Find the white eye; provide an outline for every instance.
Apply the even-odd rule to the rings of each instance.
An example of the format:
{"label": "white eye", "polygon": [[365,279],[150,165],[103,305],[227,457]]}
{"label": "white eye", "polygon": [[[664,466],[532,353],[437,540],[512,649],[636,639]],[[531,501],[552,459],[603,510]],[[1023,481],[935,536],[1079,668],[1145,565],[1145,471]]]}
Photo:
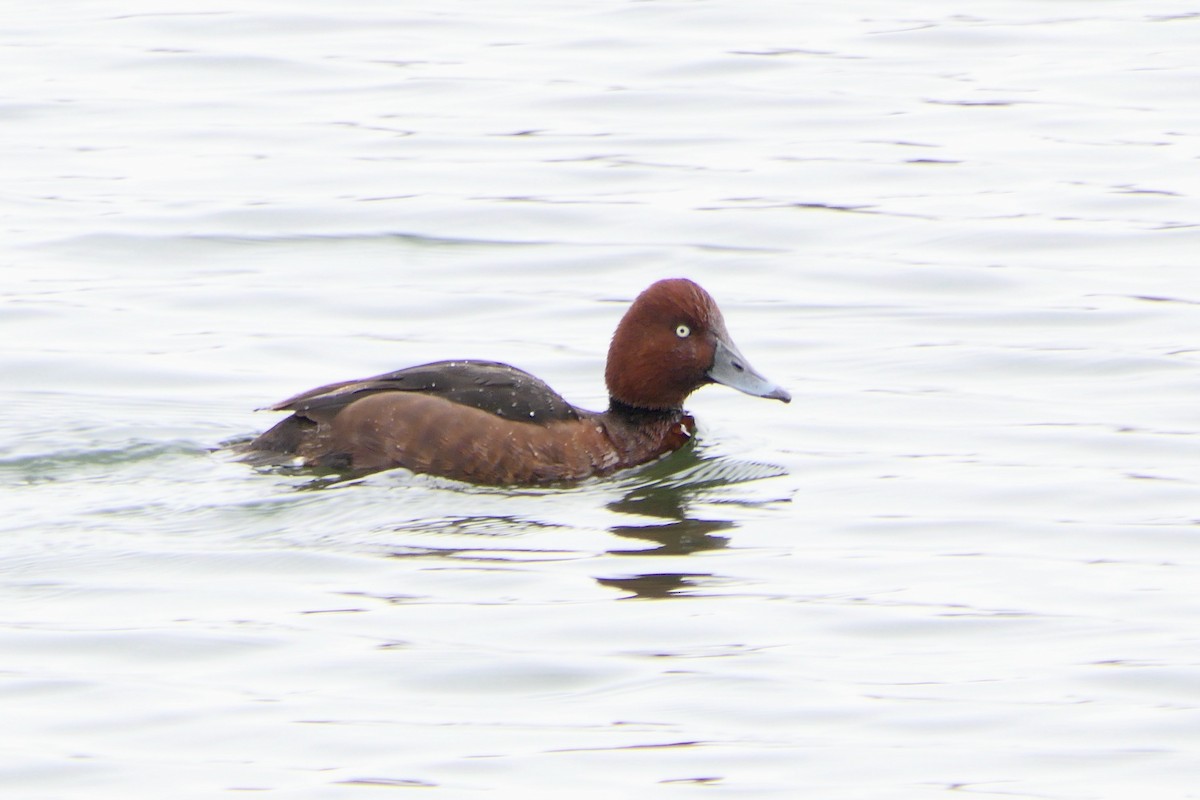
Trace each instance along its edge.
{"label": "white eye", "polygon": [[676,335],[680,338],[685,338],[689,336],[691,332],[689,327],[684,324],[679,324],[675,330]]}

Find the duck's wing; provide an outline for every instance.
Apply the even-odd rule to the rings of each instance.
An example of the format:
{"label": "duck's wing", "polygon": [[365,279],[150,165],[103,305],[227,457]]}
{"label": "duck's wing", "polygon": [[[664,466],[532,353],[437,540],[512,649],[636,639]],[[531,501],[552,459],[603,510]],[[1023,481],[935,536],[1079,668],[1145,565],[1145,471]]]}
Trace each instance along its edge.
{"label": "duck's wing", "polygon": [[330,384],[307,391],[272,406],[270,410],[289,411],[316,421],[328,421],[349,404],[368,395],[384,392],[414,392],[441,397],[452,402],[486,411],[505,419],[535,422],[578,419],[578,411],[540,379],[524,371],[503,363],[475,360],[437,361],[363,379]]}

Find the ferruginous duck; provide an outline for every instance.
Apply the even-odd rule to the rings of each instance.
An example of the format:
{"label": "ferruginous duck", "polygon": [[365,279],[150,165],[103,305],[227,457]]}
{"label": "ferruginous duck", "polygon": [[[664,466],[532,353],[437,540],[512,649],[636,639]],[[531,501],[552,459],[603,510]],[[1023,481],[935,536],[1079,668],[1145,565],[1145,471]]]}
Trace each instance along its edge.
{"label": "ferruginous duck", "polygon": [[694,420],[682,407],[688,395],[707,384],[719,383],[755,396],[791,402],[789,393],[754,370],[732,342],[717,304],[703,288],[688,279],[668,279],[654,283],[636,298],[618,325],[609,348],[605,373],[610,405],[602,413],[574,407],[537,377],[506,364],[476,360],[441,361],[358,380],[330,384],[301,393],[270,408],[293,413],[247,445],[248,459],[260,463],[284,462],[361,473],[401,467],[417,472],[485,485],[541,485],[577,481],[646,463],[683,446],[696,430]]}

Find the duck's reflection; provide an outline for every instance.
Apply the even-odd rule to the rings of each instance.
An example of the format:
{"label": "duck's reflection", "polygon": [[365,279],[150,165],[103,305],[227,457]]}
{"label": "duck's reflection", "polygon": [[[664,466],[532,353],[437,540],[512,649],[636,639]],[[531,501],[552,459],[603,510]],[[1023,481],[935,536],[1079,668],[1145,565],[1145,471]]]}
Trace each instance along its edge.
{"label": "duck's reflection", "polygon": [[[705,455],[699,448],[687,447],[627,478],[623,483],[584,487],[581,491],[607,494],[604,507],[625,520],[606,529],[616,538],[615,546],[604,550],[604,556],[656,558],[653,570],[615,570],[591,577],[600,585],[629,593],[628,598],[656,599],[706,596],[716,586],[739,581],[719,574],[668,570],[677,563],[663,560],[727,548],[731,542],[730,532],[740,525],[736,512],[726,519],[719,511],[778,503],[779,496],[764,498],[757,491],[739,489],[738,485],[783,475],[786,471],[772,466]],[[434,518],[420,517],[400,526],[388,526],[388,536],[406,530],[455,538],[470,537],[466,545],[444,541],[438,544],[410,542],[401,547],[388,545],[390,557],[500,563],[591,559],[598,553],[532,545],[524,534],[540,531],[549,535],[541,542],[558,542],[556,529],[573,530],[572,523],[554,520],[535,520],[523,514],[485,513],[482,508],[472,514],[452,514]],[[513,496],[497,490],[460,490],[463,497],[475,497],[491,504]],[[540,490],[534,496],[552,496],[553,490]],[[479,544],[481,535],[492,539],[486,546]]]}
{"label": "duck's reflection", "polygon": [[[723,549],[728,546],[731,537],[718,533],[736,528],[738,523],[731,519],[696,518],[689,510],[697,502],[732,484],[781,474],[781,470],[761,465],[702,456],[695,448],[685,448],[643,473],[641,482],[619,499],[606,505],[613,512],[651,519],[641,524],[617,525],[608,529],[621,538],[655,543],[652,547],[617,548],[607,551],[614,556],[684,556],[703,551]],[[656,571],[619,577],[595,577],[601,585],[628,591],[638,598],[664,598],[697,595],[704,585],[720,578],[711,574]]]}
{"label": "duck's reflection", "polygon": [[687,596],[693,594],[702,587],[703,583],[714,578],[712,574],[688,573],[653,573],[622,578],[595,578],[600,585],[621,590],[629,593],[628,599],[636,598],[645,599],[661,599]]}
{"label": "duck's reflection", "polygon": [[639,507],[635,510],[617,508],[618,503],[609,506],[612,510],[641,515],[651,515],[673,520],[669,522],[612,526],[608,530],[620,537],[656,543],[657,547],[619,548],[609,550],[610,554],[646,556],[686,555],[701,551],[721,549],[728,545],[729,537],[714,534],[719,531],[729,530],[737,526],[732,520],[697,519],[687,517],[681,507],[678,517],[662,514],[653,514],[643,507]]}

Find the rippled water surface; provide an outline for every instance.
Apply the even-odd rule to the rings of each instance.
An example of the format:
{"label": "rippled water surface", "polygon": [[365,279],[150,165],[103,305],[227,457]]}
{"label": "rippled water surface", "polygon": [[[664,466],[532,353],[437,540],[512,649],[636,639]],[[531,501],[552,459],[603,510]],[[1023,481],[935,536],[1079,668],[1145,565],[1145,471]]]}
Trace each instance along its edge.
{"label": "rippled water surface", "polygon": [[[447,796],[923,798],[969,796],[1068,798],[1200,798],[1200,412],[1200,104],[1200,6],[1183,2],[630,2],[244,2],[237,4],[78,1],[11,8],[0,36],[0,144],[5,152],[0,200],[0,509],[0,785],[9,798],[384,797],[419,790]],[[689,402],[702,427],[699,445],[646,468],[572,488],[520,491],[470,487],[394,472],[346,482],[247,468],[221,448],[273,423],[256,409],[311,386],[453,356],[503,360],[534,372],[582,407],[603,407],[606,341],[629,300],[655,278],[688,275],[715,294],[741,350],[796,397],[790,407],[708,387]]]}

